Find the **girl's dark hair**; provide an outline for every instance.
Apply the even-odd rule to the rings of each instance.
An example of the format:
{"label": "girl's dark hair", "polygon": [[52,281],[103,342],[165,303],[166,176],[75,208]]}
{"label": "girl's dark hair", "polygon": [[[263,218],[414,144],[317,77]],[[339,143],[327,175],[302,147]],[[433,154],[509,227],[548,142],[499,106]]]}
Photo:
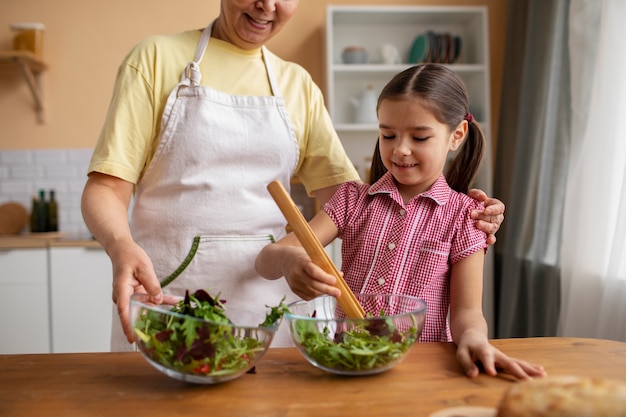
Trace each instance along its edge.
{"label": "girl's dark hair", "polygon": [[[486,140],[480,125],[469,114],[469,97],[465,85],[460,77],[453,71],[441,64],[420,64],[407,69],[396,75],[384,88],[378,98],[377,110],[383,100],[399,100],[414,97],[418,97],[424,100],[430,108],[435,118],[453,131],[464,119],[468,119],[468,133],[457,154],[453,160],[449,162],[445,175],[447,181],[451,188],[459,192],[467,193],[477,174],[485,152]],[[377,141],[372,161],[368,182],[372,184],[382,177],[387,171],[382,162]]]}

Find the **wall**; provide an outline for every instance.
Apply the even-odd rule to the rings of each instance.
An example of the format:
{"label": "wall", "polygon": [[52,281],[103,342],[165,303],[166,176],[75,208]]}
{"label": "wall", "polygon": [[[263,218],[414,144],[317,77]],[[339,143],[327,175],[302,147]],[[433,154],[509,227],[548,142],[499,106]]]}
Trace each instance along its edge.
{"label": "wall", "polygon": [[[104,2],[89,2],[74,0],[0,0],[0,51],[11,49],[13,33],[9,27],[12,22],[43,22],[46,26],[43,57],[50,68],[44,73],[44,101],[46,108],[46,124],[38,124],[34,109],[34,100],[18,68],[0,66],[0,203],[13,199],[29,204],[29,195],[49,185],[48,168],[42,168],[39,153],[20,152],[48,150],[46,158],[60,164],[72,159],[75,152],[83,158],[95,144],[110,98],[117,67],[130,48],[141,38],[156,33],[169,33],[206,26],[219,12],[219,0],[180,0],[175,2],[158,0],[111,0]],[[327,4],[388,5],[386,0],[300,0],[300,6],[292,20],[268,46],[281,57],[299,63],[309,70],[315,80],[324,90],[324,31]],[[506,1],[500,0],[465,0],[449,1],[392,0],[396,5],[485,5],[489,6],[492,108],[492,120],[498,121],[505,34]],[[60,186],[59,198],[68,206],[77,208],[80,195],[80,184],[85,182],[84,172],[68,169],[68,178],[55,177]],[[35,171],[27,178],[13,176],[13,172],[28,173],[31,169]],[[497,137],[496,126],[492,126],[493,138]],[[64,170],[55,169],[57,174]]]}

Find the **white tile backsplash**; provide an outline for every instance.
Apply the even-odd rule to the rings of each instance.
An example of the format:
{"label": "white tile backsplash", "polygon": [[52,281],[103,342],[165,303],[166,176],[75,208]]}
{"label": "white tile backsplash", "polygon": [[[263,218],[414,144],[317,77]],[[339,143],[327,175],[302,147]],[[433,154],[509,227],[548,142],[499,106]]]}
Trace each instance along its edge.
{"label": "white tile backsplash", "polygon": [[15,164],[10,167],[10,176],[13,181],[28,180],[43,178],[45,178],[45,168],[37,163],[18,163],[20,164]]}
{"label": "white tile backsplash", "polygon": [[33,163],[34,154],[34,151],[8,150],[10,151],[0,151],[0,164],[4,165],[5,164]]}
{"label": "white tile backsplash", "polygon": [[[47,199],[51,189],[55,190],[55,195],[59,208],[59,228],[61,232],[72,234],[85,234],[89,233],[83,221],[80,209],[80,202],[83,188],[87,178],[86,173],[93,149],[46,149],[44,150],[0,150],[0,204],[10,201],[15,201],[24,205],[30,212],[32,204],[32,197],[38,195],[39,189],[45,189]],[[29,232],[29,226],[25,226],[25,232]]]}
{"label": "white tile backsplash", "polygon": [[[0,165],[0,180],[6,179],[10,178],[10,170],[8,166],[6,166]],[[1,165],[1,161],[0,163]]]}

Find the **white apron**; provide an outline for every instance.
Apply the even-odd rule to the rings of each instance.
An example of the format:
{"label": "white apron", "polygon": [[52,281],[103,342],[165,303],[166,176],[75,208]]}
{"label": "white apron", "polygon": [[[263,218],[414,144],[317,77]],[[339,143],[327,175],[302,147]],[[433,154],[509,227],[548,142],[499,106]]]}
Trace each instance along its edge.
{"label": "white apron", "polygon": [[[296,299],[284,279],[269,281],[257,276],[254,267],[255,257],[273,236],[277,241],[283,234],[286,221],[266,189],[267,184],[278,178],[287,188],[298,159],[297,141],[264,48],[262,52],[273,96],[231,96],[200,84],[199,64],[210,39],[211,25],[203,31],[193,61],[189,63],[179,83],[170,94],[164,111],[158,148],[141,181],[137,184],[131,222],[131,231],[136,242],[144,248],[152,261],[165,294],[184,295],[185,290],[204,289],[226,301],[226,308],[238,308],[265,314],[270,306],[278,305],[284,296],[288,303]],[[132,350],[123,333],[114,307],[112,351]],[[272,346],[292,345],[284,323],[275,338]],[[237,322],[236,315],[228,313],[232,320]]]}

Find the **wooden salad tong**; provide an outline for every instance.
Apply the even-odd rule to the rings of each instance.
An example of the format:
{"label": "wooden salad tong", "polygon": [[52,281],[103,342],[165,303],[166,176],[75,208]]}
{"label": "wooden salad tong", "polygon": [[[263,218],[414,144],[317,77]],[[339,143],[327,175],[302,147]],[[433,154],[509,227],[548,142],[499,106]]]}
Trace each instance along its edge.
{"label": "wooden salad tong", "polygon": [[333,274],[336,278],[336,286],[341,292],[341,296],[336,300],[342,308],[348,318],[364,318],[364,310],[334,264],[330,258],[319,240],[313,232],[302,214],[293,201],[290,195],[279,181],[273,181],[267,187],[274,200],[290,225],[294,233],[314,263],[328,273]]}

